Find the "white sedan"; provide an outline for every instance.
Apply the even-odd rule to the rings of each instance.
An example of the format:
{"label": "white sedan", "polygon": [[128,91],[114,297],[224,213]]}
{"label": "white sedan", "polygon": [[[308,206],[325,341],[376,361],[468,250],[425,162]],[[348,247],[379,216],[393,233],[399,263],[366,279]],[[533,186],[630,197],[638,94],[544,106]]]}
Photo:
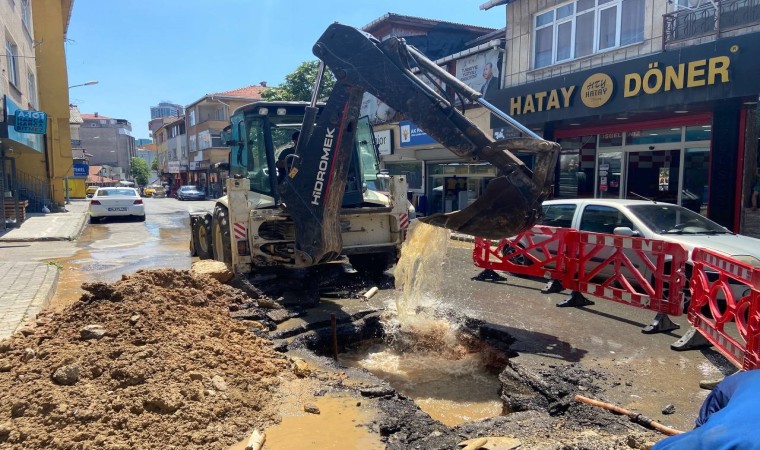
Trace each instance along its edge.
{"label": "white sedan", "polygon": [[145,221],[145,211],[143,201],[136,189],[124,187],[104,187],[98,189],[91,199],[89,207],[90,223],[95,223],[103,219],[110,217],[133,217],[140,221]]}

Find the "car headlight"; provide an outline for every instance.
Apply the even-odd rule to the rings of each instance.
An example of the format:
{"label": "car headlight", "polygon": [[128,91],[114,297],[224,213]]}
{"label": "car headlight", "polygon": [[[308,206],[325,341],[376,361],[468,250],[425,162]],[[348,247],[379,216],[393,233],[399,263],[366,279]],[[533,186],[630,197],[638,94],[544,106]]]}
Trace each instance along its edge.
{"label": "car headlight", "polygon": [[750,265],[757,268],[760,268],[760,259],[757,258],[753,256],[747,255],[734,255],[730,257],[732,258],[743,263]]}

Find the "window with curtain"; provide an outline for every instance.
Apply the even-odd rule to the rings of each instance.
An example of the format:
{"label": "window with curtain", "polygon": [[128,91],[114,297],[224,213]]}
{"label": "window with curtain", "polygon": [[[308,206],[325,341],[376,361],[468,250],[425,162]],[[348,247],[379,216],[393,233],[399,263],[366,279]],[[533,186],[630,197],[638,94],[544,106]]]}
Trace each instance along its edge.
{"label": "window with curtain", "polygon": [[534,15],[534,68],[540,68],[623,46],[644,41],[644,0],[576,0]]}

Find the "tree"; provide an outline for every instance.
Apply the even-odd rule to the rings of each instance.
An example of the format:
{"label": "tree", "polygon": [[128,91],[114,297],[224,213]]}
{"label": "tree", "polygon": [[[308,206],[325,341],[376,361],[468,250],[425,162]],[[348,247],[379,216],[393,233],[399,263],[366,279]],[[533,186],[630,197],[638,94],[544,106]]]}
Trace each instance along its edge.
{"label": "tree", "polygon": [[150,170],[147,163],[144,159],[136,157],[132,157],[130,161],[130,174],[135,180],[138,185],[143,186],[147,185],[150,175]]}
{"label": "tree", "polygon": [[[301,63],[295,71],[287,75],[284,82],[279,86],[268,88],[262,93],[262,99],[272,101],[310,101],[319,66],[318,60]],[[329,70],[325,70],[320,91],[320,97],[324,98],[328,97],[332,90],[335,83],[335,78]]]}
{"label": "tree", "polygon": [[152,161],[151,168],[152,171],[157,171],[158,169],[158,158],[154,158]]}

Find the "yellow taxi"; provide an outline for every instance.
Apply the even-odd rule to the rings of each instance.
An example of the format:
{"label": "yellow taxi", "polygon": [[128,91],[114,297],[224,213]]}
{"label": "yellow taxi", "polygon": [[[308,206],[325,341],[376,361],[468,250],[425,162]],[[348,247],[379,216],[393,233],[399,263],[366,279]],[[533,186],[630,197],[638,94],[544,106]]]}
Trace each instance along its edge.
{"label": "yellow taxi", "polygon": [[97,186],[91,185],[86,188],[86,197],[88,198],[92,197],[99,188],[99,186]]}

